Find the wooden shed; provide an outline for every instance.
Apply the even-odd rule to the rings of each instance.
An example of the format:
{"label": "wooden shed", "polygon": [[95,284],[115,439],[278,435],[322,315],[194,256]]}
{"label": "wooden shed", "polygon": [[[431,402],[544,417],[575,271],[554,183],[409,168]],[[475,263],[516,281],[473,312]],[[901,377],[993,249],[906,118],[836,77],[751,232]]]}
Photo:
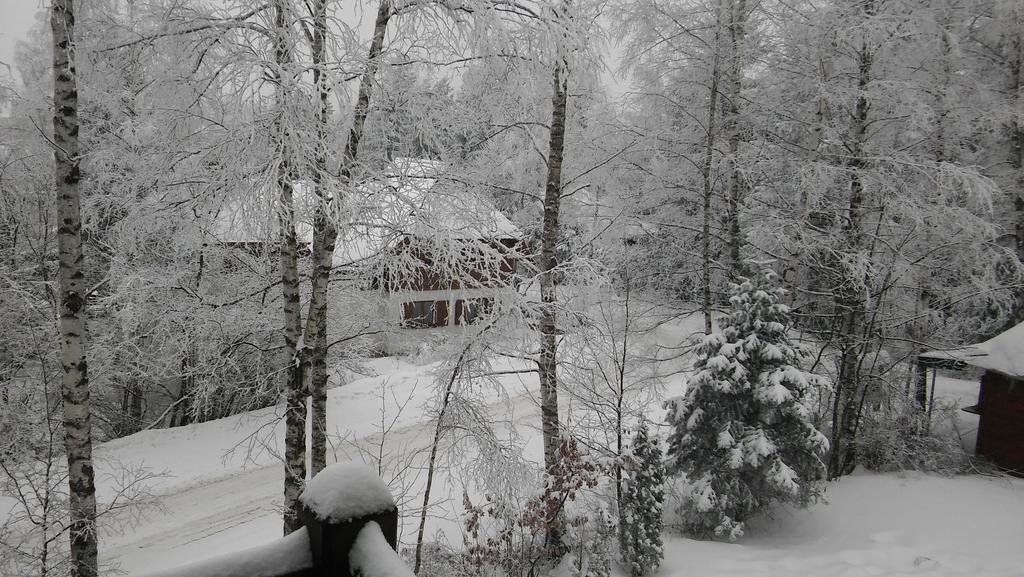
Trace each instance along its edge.
{"label": "wooden shed", "polygon": [[979,344],[948,350],[933,351],[921,354],[921,360],[932,366],[960,366],[967,365],[984,369],[980,384],[978,403],[962,410],[978,414],[979,420],[975,452],[1016,475],[1024,475],[1024,322],[989,340]]}

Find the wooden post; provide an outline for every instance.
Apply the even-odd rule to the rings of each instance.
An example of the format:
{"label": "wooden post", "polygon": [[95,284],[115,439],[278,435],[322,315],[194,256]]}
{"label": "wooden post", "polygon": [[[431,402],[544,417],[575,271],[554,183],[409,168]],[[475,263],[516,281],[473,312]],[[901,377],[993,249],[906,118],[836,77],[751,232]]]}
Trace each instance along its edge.
{"label": "wooden post", "polygon": [[377,523],[391,548],[397,552],[398,510],[390,491],[374,469],[362,464],[348,463],[336,463],[324,469],[310,480],[300,498],[299,520],[307,529],[313,564],[313,575],[320,577],[342,577],[352,575],[349,554],[361,530],[371,521]]}
{"label": "wooden post", "polygon": [[389,544],[397,551],[398,508],[338,522],[318,518],[318,514],[303,504],[299,512],[299,519],[307,529],[313,560],[313,577],[330,577],[347,576],[352,574],[349,562],[349,553],[361,529],[368,523],[372,521],[377,523]]}

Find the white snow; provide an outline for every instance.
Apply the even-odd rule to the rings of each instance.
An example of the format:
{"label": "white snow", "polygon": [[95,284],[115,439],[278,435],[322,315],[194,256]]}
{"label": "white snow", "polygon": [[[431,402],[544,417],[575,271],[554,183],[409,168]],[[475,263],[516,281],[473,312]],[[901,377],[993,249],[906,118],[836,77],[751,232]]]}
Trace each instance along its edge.
{"label": "white snow", "polygon": [[[1024,479],[971,475],[953,478],[931,476],[860,473],[829,485],[825,501],[807,510],[780,510],[770,519],[752,520],[739,544],[704,542],[666,535],[666,560],[656,577],[793,577],[890,575],[999,577],[1024,575],[1024,550],[1019,543],[1024,531]],[[282,471],[274,451],[284,436],[274,408],[183,428],[145,432],[99,446],[97,452],[104,460],[98,468],[101,493],[109,493],[111,462],[169,470],[170,475],[149,483],[160,508],[126,510],[101,525],[101,558],[132,575],[280,540]],[[397,404],[412,399],[383,444],[383,453],[420,450],[429,444],[434,424],[419,410],[431,396],[432,365],[419,366],[396,358],[366,361],[379,375],[350,379],[346,386],[329,390],[329,431],[376,450],[382,401],[388,406],[389,421]],[[496,398],[492,408],[496,419],[503,419],[523,436],[527,457],[541,461],[535,376],[502,376],[511,397],[507,403]],[[430,515],[426,533],[433,539],[440,533],[454,543],[461,543],[461,526],[451,515],[461,509],[461,487],[444,476],[434,482],[439,507]],[[959,399],[962,406],[976,402],[977,381],[939,377],[937,395],[946,400]],[[679,342],[700,329],[699,317],[686,326],[660,326],[655,337],[660,342]],[[972,449],[976,416],[962,412],[963,444]],[[271,450],[245,455],[245,439],[262,431],[261,438]],[[667,397],[682,392],[685,374],[678,374],[664,387]],[[406,547],[415,541],[416,523],[404,522],[400,538]],[[416,515],[415,501],[402,505],[401,515]],[[421,478],[407,488],[410,494],[422,496]],[[496,371],[522,368],[504,361],[493,364]],[[224,452],[241,443],[242,450],[225,459]],[[696,500],[713,498],[712,492],[696,493]],[[334,448],[331,457],[348,458],[341,449]],[[134,522],[124,529],[122,520]]]}
{"label": "white snow", "polygon": [[749,521],[743,539],[737,543],[705,542],[667,535],[664,562],[658,577],[811,577],[926,576],[1019,577],[1024,574],[1024,552],[1019,541],[1024,534],[1024,480],[1001,477],[966,476],[951,478],[915,474],[906,475],[858,473],[828,486],[827,501],[806,510],[787,509],[776,512],[771,518]]}
{"label": "white snow", "polygon": [[138,577],[272,577],[313,567],[313,560],[306,528],[302,528],[285,537],[261,546],[231,552],[212,558],[185,564],[169,569],[148,573],[140,573]]}
{"label": "white snow", "polygon": [[307,483],[300,497],[300,501],[316,514],[319,519],[335,522],[340,522],[394,509],[395,501],[387,486],[380,477],[377,471],[362,463],[343,462],[330,465],[321,471]]}
{"label": "white snow", "polygon": [[369,521],[359,533],[349,555],[349,564],[354,575],[358,575],[377,577],[416,577],[410,569],[390,546],[377,523]]}

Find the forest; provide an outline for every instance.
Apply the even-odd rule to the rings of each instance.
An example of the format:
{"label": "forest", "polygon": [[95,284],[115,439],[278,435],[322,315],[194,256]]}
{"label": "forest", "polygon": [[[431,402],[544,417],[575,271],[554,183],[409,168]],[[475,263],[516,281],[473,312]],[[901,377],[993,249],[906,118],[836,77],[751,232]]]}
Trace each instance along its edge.
{"label": "forest", "polygon": [[[91,577],[117,573],[104,567],[105,518],[124,526],[154,497],[164,463],[111,463],[114,447],[251,414],[266,420],[233,449],[277,472],[275,514],[286,535],[302,527],[298,515],[305,483],[352,446],[398,493],[410,568],[418,575],[647,576],[667,557],[663,534],[732,542],[778,507],[806,507],[859,471],[1003,475],[964,444],[961,402],[947,399],[937,382],[954,377],[924,354],[983,342],[1024,322],[1024,3],[1009,0],[49,0],[0,72],[0,575]],[[340,402],[359,379],[380,376],[386,359],[424,368],[414,387],[398,371],[383,380],[374,405]],[[384,451],[408,417],[423,441],[406,455]],[[459,486],[454,513],[443,514],[439,487]],[[374,438],[354,431],[363,414],[379,411]],[[461,543],[431,537],[445,514]],[[527,426],[495,408],[501,403],[531,415]]]}

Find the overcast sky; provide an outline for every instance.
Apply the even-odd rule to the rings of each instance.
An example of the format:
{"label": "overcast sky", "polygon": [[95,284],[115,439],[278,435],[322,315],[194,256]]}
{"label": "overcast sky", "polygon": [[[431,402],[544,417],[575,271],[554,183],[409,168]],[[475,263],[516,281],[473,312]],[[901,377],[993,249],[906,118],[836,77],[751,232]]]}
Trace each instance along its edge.
{"label": "overcast sky", "polygon": [[18,40],[24,39],[34,23],[34,14],[44,8],[44,0],[0,0],[0,62],[13,66],[14,47]]}

